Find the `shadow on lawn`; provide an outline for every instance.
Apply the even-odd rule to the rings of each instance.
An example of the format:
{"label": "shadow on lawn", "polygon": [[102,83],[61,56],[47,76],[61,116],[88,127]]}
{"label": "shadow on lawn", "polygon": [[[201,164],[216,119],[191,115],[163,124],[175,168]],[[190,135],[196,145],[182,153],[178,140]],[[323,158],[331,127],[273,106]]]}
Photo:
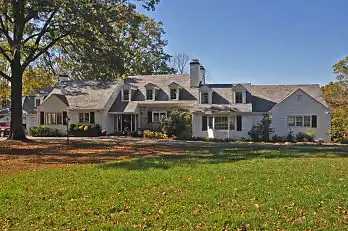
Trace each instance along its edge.
{"label": "shadow on lawn", "polygon": [[129,170],[143,170],[154,168],[166,169],[178,165],[193,166],[197,164],[208,164],[225,163],[258,158],[311,158],[315,157],[324,158],[348,157],[348,147],[328,146],[285,146],[223,143],[173,142],[135,142],[127,141],[101,142],[72,141],[69,147],[63,144],[62,141],[44,141],[26,145],[18,143],[2,143],[0,146],[0,160],[13,159],[21,159],[26,162],[32,164],[58,165],[71,164],[99,164],[101,168],[123,168]]}

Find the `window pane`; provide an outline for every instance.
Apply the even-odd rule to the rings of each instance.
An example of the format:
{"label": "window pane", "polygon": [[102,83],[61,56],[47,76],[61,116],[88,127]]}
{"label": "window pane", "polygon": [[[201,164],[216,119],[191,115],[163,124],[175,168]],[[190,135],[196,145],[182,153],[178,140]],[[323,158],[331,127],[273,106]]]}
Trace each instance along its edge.
{"label": "window pane", "polygon": [[309,116],[304,116],[304,126],[306,127],[310,127],[311,123],[310,124],[311,120],[311,117]]}
{"label": "window pane", "polygon": [[303,117],[301,116],[296,116],[296,126],[303,126]]}
{"label": "window pane", "polygon": [[40,99],[36,99],[35,101],[36,107],[40,106],[41,100]]}
{"label": "window pane", "polygon": [[85,123],[89,123],[89,113],[85,113],[84,123],[85,121]]}
{"label": "window pane", "polygon": [[235,92],[235,97],[236,103],[243,103],[243,96],[242,92]]}
{"label": "window pane", "polygon": [[213,117],[209,117],[209,128],[212,129],[213,129]]}
{"label": "window pane", "polygon": [[295,117],[294,116],[289,116],[288,119],[287,123],[288,121],[288,126],[295,126]]}
{"label": "window pane", "polygon": [[235,130],[235,117],[230,117],[230,130]]}
{"label": "window pane", "polygon": [[79,123],[84,123],[84,114],[83,113],[79,113]]}
{"label": "window pane", "polygon": [[171,89],[171,93],[170,96],[171,94],[171,99],[177,99],[177,89]]}
{"label": "window pane", "polygon": [[164,119],[166,117],[166,113],[160,113],[160,120]]}
{"label": "window pane", "polygon": [[159,113],[153,113],[153,122],[159,122],[159,115],[160,117]]}
{"label": "window pane", "polygon": [[125,101],[129,101],[129,90],[123,90],[123,100]]}
{"label": "window pane", "polygon": [[215,129],[218,130],[228,130],[228,117],[215,117]]}
{"label": "window pane", "polygon": [[202,104],[208,104],[209,102],[208,97],[208,93],[202,93]]}
{"label": "window pane", "polygon": [[153,90],[152,89],[148,89],[146,92],[146,99],[149,100],[153,100]]}
{"label": "window pane", "polygon": [[62,124],[62,114],[61,113],[57,113],[57,124]]}
{"label": "window pane", "polygon": [[202,116],[202,131],[207,131],[207,116]]}

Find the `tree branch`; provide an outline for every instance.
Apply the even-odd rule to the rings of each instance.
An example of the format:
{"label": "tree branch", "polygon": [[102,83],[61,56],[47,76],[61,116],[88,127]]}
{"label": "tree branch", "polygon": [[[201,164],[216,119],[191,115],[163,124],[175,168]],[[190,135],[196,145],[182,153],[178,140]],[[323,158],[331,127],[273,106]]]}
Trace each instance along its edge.
{"label": "tree branch", "polygon": [[25,61],[22,66],[23,69],[25,69],[31,62],[35,60],[39,57],[44,53],[46,52],[53,46],[61,39],[69,35],[69,33],[66,33],[54,39],[44,48],[41,51],[35,55],[35,52],[39,49],[37,49],[30,54]]}
{"label": "tree branch", "polygon": [[58,11],[56,8],[55,10],[53,10],[51,14],[45,23],[42,29],[35,42],[36,45],[40,45],[39,44],[41,40],[41,39],[46,32],[47,28],[52,20],[54,16]]}
{"label": "tree branch", "polygon": [[11,63],[12,62],[11,58],[7,55],[6,51],[0,46],[0,53]]}
{"label": "tree branch", "polygon": [[4,23],[2,17],[0,17],[0,24],[1,28],[0,28],[3,33],[6,37],[10,45],[11,43],[12,45],[13,41],[12,38],[10,36],[7,28],[6,28]]}
{"label": "tree branch", "polygon": [[5,72],[0,71],[0,77],[2,77],[6,79],[7,81],[11,82],[11,77],[4,73]]}

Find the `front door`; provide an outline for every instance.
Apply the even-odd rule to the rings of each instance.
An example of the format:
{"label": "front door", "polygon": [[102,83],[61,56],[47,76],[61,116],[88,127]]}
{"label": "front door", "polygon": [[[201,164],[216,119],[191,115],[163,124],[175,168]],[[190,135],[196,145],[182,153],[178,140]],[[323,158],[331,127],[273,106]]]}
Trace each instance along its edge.
{"label": "front door", "polygon": [[123,131],[131,131],[131,115],[127,115],[125,114],[123,115],[122,116],[122,125]]}

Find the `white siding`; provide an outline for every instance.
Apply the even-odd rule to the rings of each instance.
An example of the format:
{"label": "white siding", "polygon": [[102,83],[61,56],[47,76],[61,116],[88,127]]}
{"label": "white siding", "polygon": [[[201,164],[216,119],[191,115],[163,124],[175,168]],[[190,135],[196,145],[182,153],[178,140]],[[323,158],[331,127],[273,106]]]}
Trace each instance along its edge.
{"label": "white siding", "polygon": [[[330,119],[329,109],[324,106],[320,103],[304,92],[300,90],[298,90],[287,98],[282,102],[278,105],[271,109],[272,119],[272,126],[277,134],[284,136],[288,134],[291,129],[295,134],[299,132],[303,132],[307,133],[311,129],[316,137],[314,138],[322,139],[329,142],[329,135],[330,125],[331,117]],[[287,120],[287,116],[307,116],[317,115],[317,128],[305,127],[288,127]],[[298,100],[297,95],[301,94],[301,98],[302,99]]]}
{"label": "white siding", "polygon": [[[228,130],[216,130],[212,132],[212,137],[208,135],[208,131],[202,131],[202,116],[200,115],[193,115],[192,118],[192,126],[193,134],[191,134],[195,137],[212,138],[217,138],[221,139],[226,138],[239,138],[243,137],[248,138],[248,133],[251,129],[252,125],[261,119],[262,119],[262,115],[254,115],[250,114],[252,115],[241,115],[242,117],[242,131],[230,130],[230,134],[228,134]],[[214,116],[222,116],[220,115],[211,115]]]}

